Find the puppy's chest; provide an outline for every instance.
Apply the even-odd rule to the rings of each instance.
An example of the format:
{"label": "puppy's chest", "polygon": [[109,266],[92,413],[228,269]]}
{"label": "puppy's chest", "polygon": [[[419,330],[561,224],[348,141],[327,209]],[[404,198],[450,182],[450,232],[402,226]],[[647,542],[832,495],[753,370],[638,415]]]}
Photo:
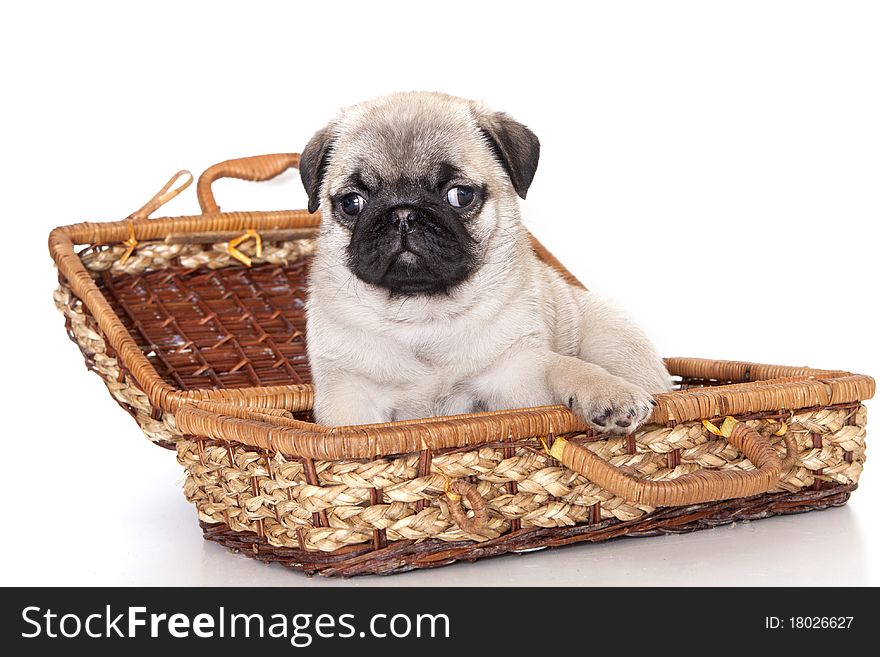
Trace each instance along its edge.
{"label": "puppy's chest", "polygon": [[437,373],[447,372],[460,374],[469,373],[477,373],[489,365],[498,355],[499,348],[498,341],[489,331],[462,331],[435,329],[402,330],[395,335],[395,339],[402,353],[423,367]]}
{"label": "puppy's chest", "polygon": [[[471,384],[474,378],[491,366],[492,358],[484,352],[475,351],[471,344],[458,340],[436,340],[403,345],[399,363],[409,362],[411,367],[401,367],[397,372],[399,377],[394,387],[393,416],[397,420],[410,418],[463,413],[479,410],[481,402],[473,392]],[[412,376],[418,370],[418,376]]]}
{"label": "puppy's chest", "polygon": [[454,343],[443,341],[433,341],[429,342],[415,341],[404,346],[408,356],[416,361],[422,366],[434,372],[444,371],[448,369],[459,369],[455,366],[460,364],[461,350],[456,350]]}

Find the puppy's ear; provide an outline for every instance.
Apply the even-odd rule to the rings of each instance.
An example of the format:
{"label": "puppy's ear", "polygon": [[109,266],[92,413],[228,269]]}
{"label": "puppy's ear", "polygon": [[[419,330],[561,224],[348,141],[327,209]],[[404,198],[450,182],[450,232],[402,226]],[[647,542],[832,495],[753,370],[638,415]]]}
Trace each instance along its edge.
{"label": "puppy's ear", "polygon": [[320,189],[325,169],[329,160],[330,151],[332,147],[332,124],[316,132],[301,153],[299,170],[301,179],[308,196],[308,211],[314,213],[320,205]]}
{"label": "puppy's ear", "polygon": [[524,199],[535,175],[539,160],[540,146],[538,138],[532,131],[503,112],[485,112],[477,115],[478,124],[493,150],[511,179],[514,189],[519,196]]}

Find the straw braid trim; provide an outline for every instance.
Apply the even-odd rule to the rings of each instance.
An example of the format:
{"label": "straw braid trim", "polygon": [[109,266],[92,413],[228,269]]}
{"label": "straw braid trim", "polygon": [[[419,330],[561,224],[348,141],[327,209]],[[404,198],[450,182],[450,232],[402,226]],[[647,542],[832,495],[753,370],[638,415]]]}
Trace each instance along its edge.
{"label": "straw braid trim", "polygon": [[112,397],[129,411],[148,439],[154,442],[173,441],[180,435],[172,431],[164,422],[153,417],[154,410],[146,395],[129,375],[120,368],[117,358],[109,355],[104,337],[97,328],[91,316],[84,312],[81,301],[72,294],[69,288],[62,284],[53,294],[55,305],[68,321],[68,331],[78,345],[85,358],[87,367],[101,376]]}
{"label": "straw braid trim", "polygon": [[[418,477],[419,454],[371,461],[315,461],[319,486],[308,483],[303,463],[276,454],[270,458],[254,450],[183,439],[177,443],[178,459],[188,472],[183,491],[205,522],[224,522],[236,531],[262,532],[271,545],[325,551],[373,540],[373,530],[384,530],[388,540],[439,538],[446,541],[491,539],[509,530],[513,519],[520,520],[520,527],[562,527],[590,521],[593,504],[600,503],[601,519],[633,520],[653,511],[652,507],[630,503],[600,488],[546,456],[538,447],[519,443],[511,457],[504,458],[502,449],[488,448],[434,455],[430,475]],[[790,428],[799,450],[797,461],[772,492],[801,490],[818,482],[857,483],[865,458],[865,410],[863,405],[856,410],[825,409],[793,416]],[[627,454],[625,438],[613,438],[588,443],[590,449],[617,466],[625,466],[649,480],[669,479],[704,468],[753,468],[752,464],[724,440],[715,440],[698,421],[671,427],[648,427],[636,433],[636,454]],[[471,478],[489,510],[488,529],[479,535],[461,530],[451,516],[444,493],[447,481]],[[768,433],[779,427],[765,420],[748,420],[748,425]],[[674,469],[667,466],[666,453],[680,448],[680,463]],[[323,513],[329,526],[315,526],[313,514]],[[371,504],[371,489],[382,489],[380,503]],[[822,448],[813,448],[813,434],[821,435]],[[781,436],[773,442],[782,457],[784,450]],[[509,494],[506,483],[516,481],[517,493]],[[851,463],[845,459],[845,452],[851,452]],[[418,511],[417,502],[428,503]]]}
{"label": "straw braid trim", "polygon": [[[122,265],[119,261],[127,248],[119,243],[105,248],[87,250],[81,254],[81,260],[88,270],[96,272],[110,270],[114,274],[140,274],[144,272],[166,269],[177,259],[181,266],[194,269],[199,268],[217,269],[230,266],[241,266],[239,262],[228,253],[229,242],[220,242],[209,245],[156,242],[142,242]],[[284,265],[314,254],[315,239],[299,239],[290,241],[263,244],[261,257],[257,257],[255,243],[251,241],[240,244],[237,249],[251,258],[253,264],[268,263]]]}
{"label": "straw braid trim", "polygon": [[308,552],[295,548],[277,548],[258,535],[230,530],[225,524],[200,522],[206,540],[214,541],[242,555],[267,563],[274,563],[312,575],[348,577],[369,574],[388,574],[444,565],[464,559],[471,561],[497,555],[589,542],[604,541],[625,536],[634,537],[679,534],[768,517],[839,507],[846,503],[856,485],[836,485],[793,493],[762,494],[755,497],[661,509],[630,522],[610,520],[571,527],[542,528],[512,532],[493,541],[476,544],[471,542],[445,543],[433,540],[421,541],[398,541],[388,544],[353,546],[334,552]]}

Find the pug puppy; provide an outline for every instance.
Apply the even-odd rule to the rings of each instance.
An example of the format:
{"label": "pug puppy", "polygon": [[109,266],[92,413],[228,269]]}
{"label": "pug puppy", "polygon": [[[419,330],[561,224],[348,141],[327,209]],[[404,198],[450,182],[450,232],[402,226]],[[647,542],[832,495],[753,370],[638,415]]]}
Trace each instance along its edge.
{"label": "pug puppy", "polygon": [[563,403],[596,429],[615,433],[632,431],[651,414],[653,393],[670,390],[669,374],[645,335],[625,315],[593,293],[574,287],[535,255],[520,216],[518,197],[525,198],[539,162],[539,140],[527,127],[481,103],[437,93],[412,92],[389,95],[348,108],[312,138],[302,152],[300,170],[311,212],[323,209],[316,254],[310,272],[307,324],[308,348],[315,389],[314,419],[324,425],[350,425]]}

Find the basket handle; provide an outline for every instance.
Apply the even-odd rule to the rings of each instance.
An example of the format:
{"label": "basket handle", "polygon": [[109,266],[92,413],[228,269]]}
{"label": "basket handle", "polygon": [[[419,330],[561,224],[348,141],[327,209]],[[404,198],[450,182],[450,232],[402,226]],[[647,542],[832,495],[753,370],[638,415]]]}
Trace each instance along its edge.
{"label": "basket handle", "polygon": [[755,468],[751,470],[703,470],[683,475],[675,479],[656,481],[635,476],[608,462],[584,446],[557,437],[549,450],[552,457],[597,485],[627,500],[652,506],[677,506],[750,496],[767,492],[791,466],[797,453],[796,445],[790,433],[785,433],[786,457],[781,459],[767,438],[745,424],[729,418],[721,428],[721,433],[751,461]]}
{"label": "basket handle", "polygon": [[251,181],[265,181],[273,178],[281,174],[290,168],[299,168],[300,157],[299,153],[282,153],[253,156],[228,160],[213,165],[204,171],[197,181],[197,195],[202,214],[210,214],[219,213],[220,209],[215,200],[212,188],[213,181],[222,178],[234,178]]}

